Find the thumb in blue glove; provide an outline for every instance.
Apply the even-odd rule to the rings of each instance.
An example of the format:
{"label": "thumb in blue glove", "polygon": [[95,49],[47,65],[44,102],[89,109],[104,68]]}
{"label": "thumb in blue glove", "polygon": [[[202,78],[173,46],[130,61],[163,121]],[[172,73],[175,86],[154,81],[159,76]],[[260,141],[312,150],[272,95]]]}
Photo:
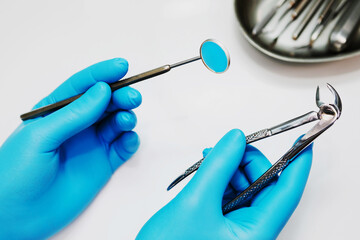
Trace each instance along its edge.
{"label": "thumb in blue glove", "polygon": [[223,137],[213,149],[204,151],[207,155],[203,163],[193,178],[179,194],[168,204],[153,216],[144,226],[138,234],[137,239],[272,239],[276,238],[299,203],[302,194],[310,171],[312,156],[312,147],[306,149],[285,169],[278,179],[259,193],[252,201],[249,207],[244,207],[229,213],[224,216],[222,212],[222,204],[227,201],[246,188],[267,170],[272,165],[260,151],[251,146],[246,146],[246,140],[241,130],[232,130]]}
{"label": "thumb in blue glove", "polygon": [[136,126],[136,115],[130,110],[140,105],[141,101],[141,96],[139,92],[129,87],[123,88],[113,93],[107,83],[111,83],[120,79],[126,74],[128,67],[126,60],[122,59],[113,59],[93,65],[79,72],[71,77],[35,107],[36,108],[62,100],[87,91],[82,97],[63,108],[47,116],[27,121],[21,124],[0,148],[0,239],[41,239],[51,236],[76,218],[88,205],[110,178],[113,172],[137,151],[139,144],[139,139],[136,133],[131,131]]}

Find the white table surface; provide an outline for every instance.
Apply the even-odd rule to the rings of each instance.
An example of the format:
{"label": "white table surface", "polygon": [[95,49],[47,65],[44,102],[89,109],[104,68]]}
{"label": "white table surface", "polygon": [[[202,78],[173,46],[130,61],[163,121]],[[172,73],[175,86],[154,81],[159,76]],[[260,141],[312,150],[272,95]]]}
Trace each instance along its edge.
{"label": "white table surface", "polygon": [[[229,49],[232,59],[230,70],[222,75],[213,74],[205,69],[200,62],[172,70],[171,72],[135,86],[143,94],[143,105],[136,111],[138,118],[137,131],[141,138],[141,146],[137,154],[119,169],[94,201],[77,220],[53,237],[53,239],[133,239],[146,221],[159,209],[172,199],[185,183],[166,193],[166,187],[181,171],[200,158],[203,148],[212,146],[230,129],[239,128],[248,133],[276,124],[317,108],[314,100],[316,85],[325,86],[326,81],[333,84],[342,97],[344,108],[342,117],[332,128],[317,140],[314,149],[314,160],[307,186],[299,206],[278,239],[355,239],[358,233],[358,217],[360,212],[358,175],[360,164],[358,153],[360,128],[356,125],[360,122],[359,99],[360,80],[359,57],[333,63],[306,65],[287,64],[268,58],[251,47],[241,34],[234,10],[234,1],[210,0],[147,0],[127,1],[123,0],[83,1],[77,0],[49,1],[44,0],[24,1],[0,1],[0,67],[0,109],[2,113],[0,120],[0,139],[2,143],[20,122],[19,115],[29,110],[35,103],[74,73],[96,62],[115,57],[125,57],[130,63],[129,76],[165,64],[196,56],[201,42],[208,38],[217,38]],[[254,144],[262,150],[273,162],[279,158],[298,136],[308,130],[309,126]]]}

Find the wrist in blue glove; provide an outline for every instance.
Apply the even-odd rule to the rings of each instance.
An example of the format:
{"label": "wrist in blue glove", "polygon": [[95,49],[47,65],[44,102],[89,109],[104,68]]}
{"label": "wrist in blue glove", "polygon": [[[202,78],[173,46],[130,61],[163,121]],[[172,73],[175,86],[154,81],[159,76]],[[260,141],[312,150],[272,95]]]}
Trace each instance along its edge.
{"label": "wrist in blue glove", "polygon": [[229,213],[224,216],[222,212],[222,205],[244,190],[267,170],[272,165],[260,151],[250,145],[246,146],[246,140],[241,130],[232,130],[223,137],[213,149],[204,151],[206,158],[196,174],[180,193],[168,204],[154,215],[144,226],[138,234],[137,239],[212,239],[217,240],[224,239],[259,239],[263,240],[276,238],[288,220],[300,201],[310,170],[312,158],[312,146],[306,149],[285,169],[278,179],[259,193],[252,201],[249,207],[244,207]]}
{"label": "wrist in blue glove", "polygon": [[65,226],[77,217],[89,204],[110,178],[114,171],[135,153],[139,145],[138,135],[132,131],[136,124],[136,115],[130,110],[141,105],[141,96],[139,92],[129,87],[122,88],[112,93],[107,83],[115,82],[123,77],[127,73],[128,67],[126,60],[118,58],[96,64],[77,73],[71,77],[47,97],[34,107],[38,108],[87,91],[82,97],[63,108],[47,116],[23,122],[5,142],[0,149],[0,239],[42,239],[50,236]]}

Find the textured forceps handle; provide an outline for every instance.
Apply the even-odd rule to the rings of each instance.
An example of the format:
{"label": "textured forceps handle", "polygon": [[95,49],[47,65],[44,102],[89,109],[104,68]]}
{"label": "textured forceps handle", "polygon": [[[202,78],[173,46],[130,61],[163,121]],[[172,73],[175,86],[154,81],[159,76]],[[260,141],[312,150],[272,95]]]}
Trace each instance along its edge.
{"label": "textured forceps handle", "polygon": [[283,169],[287,167],[290,162],[290,160],[284,156],[279,160],[269,169],[259,178],[239,195],[234,199],[228,203],[224,205],[222,209],[223,213],[223,214],[227,214],[233,210],[238,208],[249,202],[254,196],[256,194],[265,187],[265,186],[270,184],[278,175]]}
{"label": "textured forceps handle", "polygon": [[[267,137],[271,136],[271,131],[268,129],[264,129],[259,131],[258,131],[247,136],[246,137],[246,143],[248,144],[262,139]],[[197,171],[200,166],[204,160],[204,158],[203,158],[197,162],[187,169],[184,174],[185,175],[187,176],[196,171]]]}
{"label": "textured forceps handle", "polygon": [[246,142],[247,144],[252,143],[259,140],[266,138],[272,135],[271,130],[267,129],[263,129],[263,130],[258,131],[247,136],[246,137]]}
{"label": "textured forceps handle", "polygon": [[[314,111],[312,111],[305,114],[285,122],[271,128],[264,129],[251,134],[247,136],[246,137],[246,142],[247,144],[252,143],[271,136],[284,132],[289,130],[303,125],[319,119],[318,113]],[[177,178],[169,185],[168,190],[172,189],[176,185],[183,180],[188,176],[197,170],[200,166],[204,159],[201,159],[201,160],[197,162],[189,168],[181,175]]]}
{"label": "textured forceps handle", "polygon": [[[172,189],[175,186],[180,182],[186,178],[194,172],[198,170],[204,160],[204,158],[202,158],[202,159],[198,161],[190,167],[187,169],[186,169],[184,173],[178,177],[171,183],[167,189],[168,190]],[[246,142],[247,144],[263,139],[272,135],[272,131],[269,129],[265,129],[258,131],[247,136],[246,137]]]}

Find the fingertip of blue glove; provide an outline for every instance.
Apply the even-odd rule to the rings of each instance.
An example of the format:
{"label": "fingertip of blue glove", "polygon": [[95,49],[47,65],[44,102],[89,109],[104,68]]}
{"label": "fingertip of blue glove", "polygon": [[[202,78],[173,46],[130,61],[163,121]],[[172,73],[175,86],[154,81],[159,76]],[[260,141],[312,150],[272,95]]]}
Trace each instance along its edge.
{"label": "fingertip of blue glove", "polygon": [[122,58],[114,58],[113,60],[112,58],[113,66],[113,71],[114,77],[118,80],[124,77],[128,71],[128,69],[129,65],[127,60]]}
{"label": "fingertip of blue glove", "polygon": [[114,92],[112,97],[114,108],[119,109],[128,110],[136,108],[142,103],[142,97],[139,91],[130,87],[126,87],[119,89]]}
{"label": "fingertip of blue glove", "polygon": [[233,129],[231,130],[226,134],[235,140],[243,141],[245,138],[245,136],[243,132],[239,129]]}
{"label": "fingertip of blue glove", "polygon": [[207,156],[212,149],[213,148],[205,148],[202,153],[204,158]]}
{"label": "fingertip of blue glove", "polygon": [[131,154],[135,153],[138,149],[140,145],[140,141],[139,137],[137,133],[132,131],[128,131],[130,132],[124,132],[122,136],[122,143],[124,150]]}
{"label": "fingertip of blue glove", "polygon": [[135,89],[131,88],[130,87],[129,94],[128,92],[130,100],[133,105],[134,108],[139,106],[142,102],[142,96],[140,92]]}
{"label": "fingertip of blue glove", "polygon": [[107,100],[110,100],[111,96],[111,90],[108,84],[104,82],[98,82],[87,91],[87,95],[93,97],[97,99],[99,99],[99,96],[106,96],[110,99]]}
{"label": "fingertip of blue glove", "polygon": [[128,69],[129,64],[127,60],[122,58],[115,58],[113,59],[112,59],[114,63],[114,65],[118,66],[120,68],[124,68]]}
{"label": "fingertip of blue glove", "polygon": [[230,131],[230,132],[239,136],[240,137],[244,137],[245,136],[242,130],[238,129],[233,129],[231,130]]}
{"label": "fingertip of blue glove", "polygon": [[125,132],[116,140],[112,143],[112,147],[110,153],[110,163],[113,171],[114,171],[121,165],[125,162],[130,159],[137,150],[139,148],[140,142],[138,135],[134,132],[132,131],[128,131],[130,132]]}
{"label": "fingertip of blue glove", "polygon": [[128,63],[125,59],[119,58],[115,58],[113,59],[107,60],[96,64],[91,67],[90,70],[92,75],[96,82],[97,81],[104,81],[109,83],[114,82],[120,79],[125,76],[128,70]]}
{"label": "fingertip of blue glove", "polygon": [[119,112],[116,116],[116,122],[117,122],[116,126],[121,126],[121,130],[124,131],[129,131],[133,129],[136,126],[137,122],[137,118],[135,114],[133,112],[129,111],[121,111],[123,112]]}
{"label": "fingertip of blue glove", "polygon": [[103,82],[98,82],[93,86],[80,98],[68,106],[72,106],[73,112],[77,112],[79,115],[79,121],[84,122],[88,121],[93,122],[97,120],[104,112],[110,101],[111,97],[111,90],[108,84]]}
{"label": "fingertip of blue glove", "polygon": [[[241,140],[241,141],[245,138],[244,134],[241,130],[237,129],[233,129],[229,131],[226,135],[228,137],[234,138],[232,139],[234,140]],[[208,155],[213,148],[205,148],[202,153],[204,158]]]}

